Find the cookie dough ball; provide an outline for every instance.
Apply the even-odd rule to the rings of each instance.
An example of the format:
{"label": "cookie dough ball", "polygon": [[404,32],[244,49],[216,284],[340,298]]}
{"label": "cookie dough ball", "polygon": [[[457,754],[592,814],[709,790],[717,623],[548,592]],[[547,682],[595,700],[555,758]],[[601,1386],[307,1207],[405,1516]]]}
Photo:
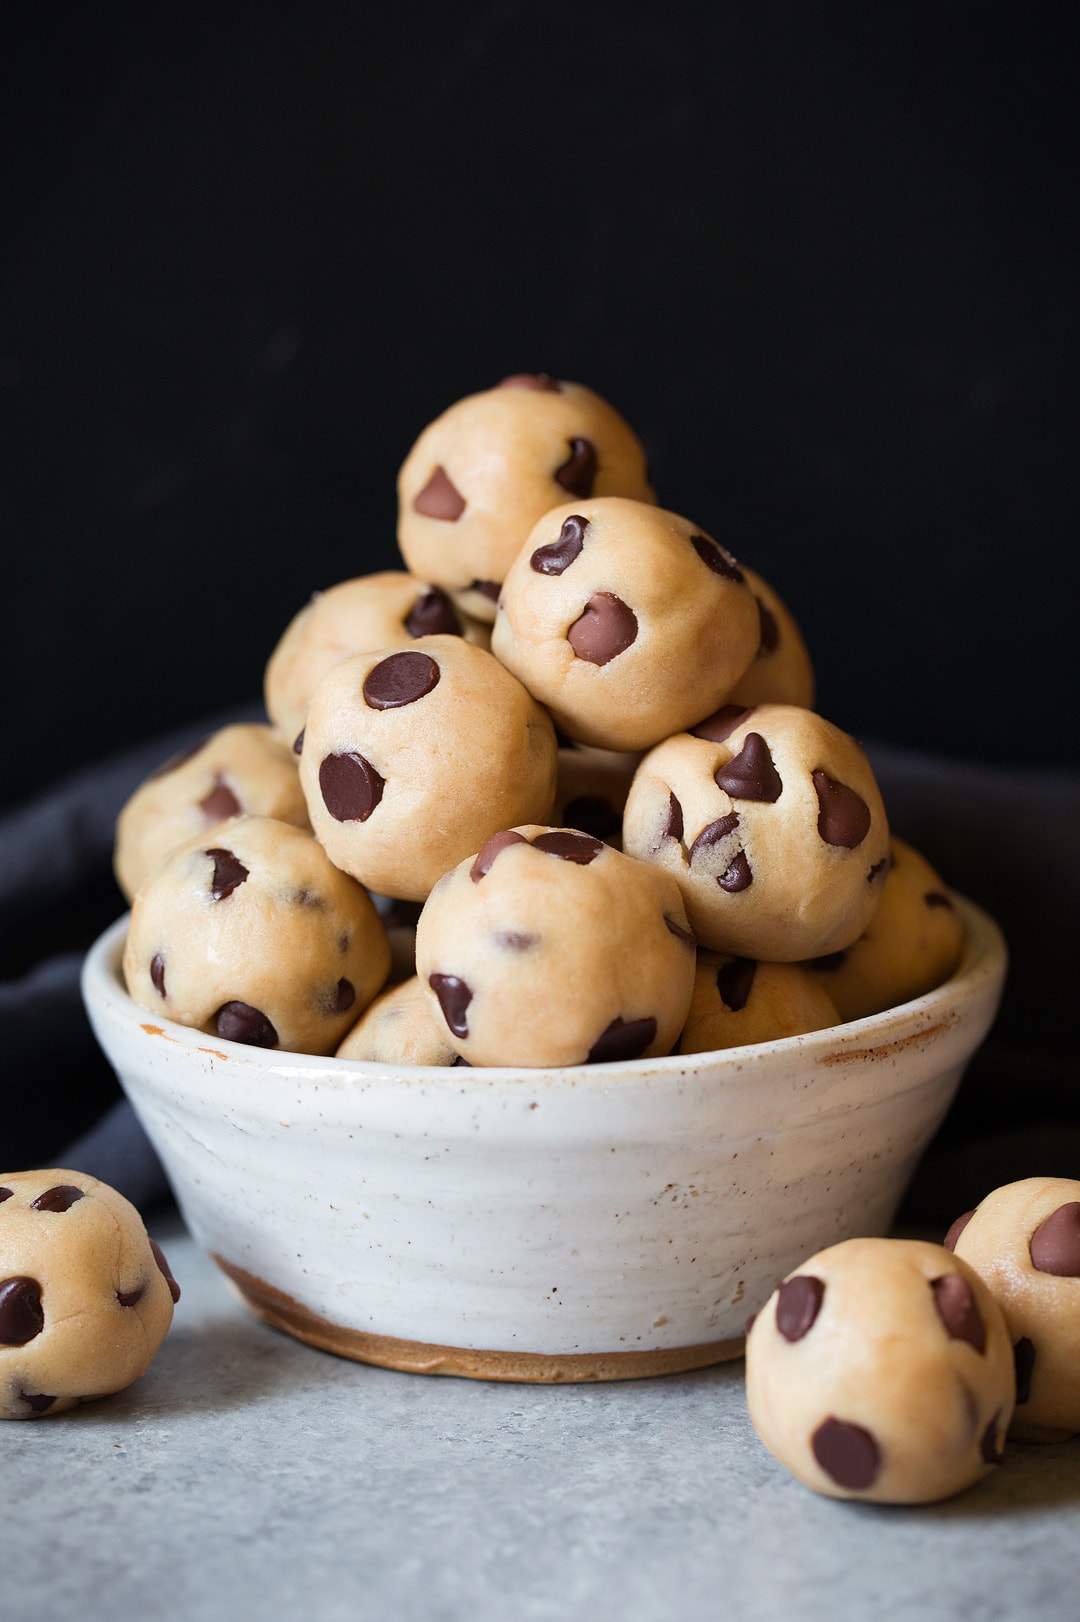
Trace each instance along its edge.
{"label": "cookie dough ball", "polygon": [[682,1054],[705,1052],[803,1034],[840,1023],[840,1017],[830,997],[809,971],[795,964],[759,962],[747,957],[730,957],[699,951],[690,1011],[677,1049]]}
{"label": "cookie dough ball", "polygon": [[720,704],[754,658],[761,637],[757,604],[741,569],[729,553],[689,521],[657,507],[616,497],[563,505],[546,514],[536,526],[506,577],[493,634],[492,651],[550,710],[560,731],[576,741],[614,750],[643,750],[689,726]]}
{"label": "cookie dough ball", "polygon": [[310,698],[322,677],[340,661],[355,654],[409,644],[418,637],[439,634],[461,636],[485,646],[490,642],[490,631],[458,610],[445,592],[401,571],[386,571],[348,580],[316,594],[288,625],[267,665],[264,683],[266,711],[277,729],[291,746],[304,726]]}
{"label": "cookie dough ball", "polygon": [[791,704],[811,708],[814,700],[815,680],[809,653],[797,622],[777,593],[763,578],[745,565],[739,564],[758,604],[760,628],[759,645],[754,659],[728,695],[728,702],[745,706],[768,702]]}
{"label": "cookie dough ball", "polygon": [[366,891],[333,865],[312,834],[268,818],[240,817],[214,830],[213,837],[189,841],[157,868],[136,895],[123,960],[128,992],[141,1008],[227,1040],[303,1053],[329,1054],[386,981],[391,953],[384,928]]}
{"label": "cookie dough ball", "polygon": [[299,768],[312,824],[333,862],[376,892],[407,900],[424,901],[438,878],[497,830],[511,823],[549,817],[555,790],[557,746],[551,720],[517,680],[489,654],[454,637],[438,636],[419,640],[408,650],[374,652],[346,660],[329,672],[312,697]]}
{"label": "cookie dough ball", "polygon": [[808,965],[832,998],[845,1021],[861,1018],[920,996],[947,980],[959,963],[964,941],[963,921],[937,872],[912,846],[894,837],[890,845],[890,865],[882,887],[880,902],[865,932],[849,947],[813,960]]}
{"label": "cookie dough ball", "polygon": [[398,1065],[453,1066],[459,1057],[447,1038],[444,1022],[434,1011],[428,996],[415,976],[379,996],[347,1035],[337,1051],[337,1058]]}
{"label": "cookie dough ball", "polygon": [[590,834],[620,849],[622,813],[639,759],[639,754],[594,749],[583,745],[570,744],[559,747],[558,770],[553,822]]}
{"label": "cookie dough ball", "polygon": [[641,445],[625,421],[600,396],[579,384],[523,373],[506,379],[496,387],[458,401],[424,430],[404,462],[398,477],[400,548],[411,572],[456,593],[470,614],[491,621],[500,587],[514,558],[541,515],[565,500],[620,494],[646,503],[654,500]]}
{"label": "cookie dough ball", "polygon": [[1014,1348],[1017,1394],[1011,1436],[1027,1441],[1058,1442],[1080,1431],[1080,1180],[1035,1177],[999,1187],[953,1225],[944,1244],[977,1272],[1002,1308]]}
{"label": "cookie dough ball", "polygon": [[436,886],[422,913],[417,932],[417,971],[456,1051],[472,1065],[562,1066],[650,1057],[670,1052],[685,1020],[693,982],[694,948],[677,887],[664,873],[635,862],[581,831],[525,826],[496,834]]}
{"label": "cookie dough ball", "polygon": [[235,724],[219,730],[190,752],[165,764],[140,786],[123,807],[117,822],[114,862],[116,879],[129,903],[147,874],[173,849],[237,814],[248,813],[267,816],[307,829],[309,825],[295,754],[268,726],[256,724]]}
{"label": "cookie dough ball", "polygon": [[794,706],[764,705],[751,708],[726,707],[687,733],[667,740],[644,758],[635,777],[624,813],[624,850],[639,859],[660,866],[678,880],[697,940],[709,950],[787,963],[840,951],[865,931],[878,904],[887,868],[889,834],[882,800],[866,757],[854,740],[813,712]]}
{"label": "cookie dough ball", "polygon": [[946,1498],[973,1484],[999,1463],[1015,1396],[1011,1347],[1001,1310],[974,1270],[939,1246],[919,1241],[853,1238],[811,1257],[782,1283],[753,1322],[746,1344],[747,1402],[752,1422],[765,1447],[803,1484],[825,1495],[889,1503],[925,1503]]}
{"label": "cookie dough ball", "polygon": [[79,1172],[52,1169],[0,1174],[0,1418],[31,1419],[54,1414],[127,1387],[147,1371],[167,1333],[180,1292],[160,1249],[149,1239],[137,1209],[111,1187]]}

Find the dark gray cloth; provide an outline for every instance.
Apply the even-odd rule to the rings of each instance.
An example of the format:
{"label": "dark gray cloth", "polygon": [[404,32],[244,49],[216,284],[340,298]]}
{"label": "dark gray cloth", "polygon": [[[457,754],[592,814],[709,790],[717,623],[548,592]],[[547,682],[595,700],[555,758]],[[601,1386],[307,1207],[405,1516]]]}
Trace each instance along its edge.
{"label": "dark gray cloth", "polygon": [[[990,1040],[974,1061],[945,1127],[923,1163],[904,1212],[910,1221],[945,1224],[1001,1181],[1037,1173],[1080,1176],[1080,1067],[1072,1034],[1074,988],[1077,980],[1076,926],[1080,915],[1080,776],[1061,772],[988,768],[943,760],[883,745],[868,749],[895,831],[925,853],[950,885],[978,902],[999,920],[1008,938],[1012,965],[1003,1008]],[[168,1193],[161,1167],[94,1041],[80,1000],[78,978],[83,951],[125,906],[110,873],[114,820],[127,797],[156,766],[230,720],[259,718],[257,706],[205,719],[71,776],[50,793],[0,819],[0,1034],[5,1102],[0,1133],[0,1170],[55,1164],[100,1175],[144,1208]]]}

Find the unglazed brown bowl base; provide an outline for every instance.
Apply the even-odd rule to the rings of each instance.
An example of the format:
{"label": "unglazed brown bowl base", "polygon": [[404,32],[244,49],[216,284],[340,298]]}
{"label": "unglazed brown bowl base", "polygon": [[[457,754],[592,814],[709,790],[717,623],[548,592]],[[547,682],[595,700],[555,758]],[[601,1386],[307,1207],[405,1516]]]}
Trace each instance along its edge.
{"label": "unglazed brown bowl base", "polygon": [[459,1348],[379,1335],[337,1326],[301,1305],[296,1300],[214,1252],[212,1258],[237,1288],[244,1302],[258,1318],[308,1344],[350,1359],[406,1372],[520,1383],[576,1383],[634,1379],[694,1370],[743,1356],[744,1337],[690,1346],[639,1351],[555,1355]]}

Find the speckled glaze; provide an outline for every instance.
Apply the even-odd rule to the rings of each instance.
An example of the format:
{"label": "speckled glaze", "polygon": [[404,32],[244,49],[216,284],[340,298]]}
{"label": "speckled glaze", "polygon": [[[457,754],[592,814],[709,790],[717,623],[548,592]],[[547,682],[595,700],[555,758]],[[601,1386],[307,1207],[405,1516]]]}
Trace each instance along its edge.
{"label": "speckled glaze", "polygon": [[256,1050],[153,1019],[129,1000],[117,976],[126,918],[109,929],[88,955],[82,988],[94,1030],[165,1164],[187,1223],[260,1315],[305,1340],[362,1360],[427,1371],[509,1379],[580,1380],[672,1371],[739,1355],[746,1318],[805,1256],[847,1237],[887,1232],[913,1168],[948,1107],[967,1061],[989,1029],[1000,996],[1007,955],[998,929],[984,913],[957,897],[969,935],[957,975],[932,993],[876,1016],[813,1034],[717,1053],[554,1070],[397,1067]]}

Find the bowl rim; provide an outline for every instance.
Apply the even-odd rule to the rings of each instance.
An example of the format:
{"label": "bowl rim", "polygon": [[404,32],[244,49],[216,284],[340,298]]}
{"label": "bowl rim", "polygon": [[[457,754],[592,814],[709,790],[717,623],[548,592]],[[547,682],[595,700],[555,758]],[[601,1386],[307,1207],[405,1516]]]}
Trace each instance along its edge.
{"label": "bowl rim", "polygon": [[1003,981],[1009,957],[1000,927],[981,907],[955,892],[948,891],[965,924],[965,942],[958,967],[949,978],[922,996],[870,1015],[808,1033],[698,1053],[560,1067],[491,1066],[485,1067],[406,1065],[250,1047],[178,1023],[135,1004],[122,983],[121,955],[131,913],[124,913],[101,934],[85,955],[81,978],[82,995],[88,1011],[103,1014],[134,1031],[167,1038],[203,1066],[215,1052],[265,1073],[320,1075],[331,1081],[395,1081],[442,1088],[455,1093],[500,1085],[533,1086],[556,1079],[603,1088],[623,1078],[695,1076],[722,1067],[733,1071],[789,1055],[803,1063],[844,1049],[854,1057],[872,1039],[875,1050],[899,1044],[912,1029],[926,1031],[991,984]]}

